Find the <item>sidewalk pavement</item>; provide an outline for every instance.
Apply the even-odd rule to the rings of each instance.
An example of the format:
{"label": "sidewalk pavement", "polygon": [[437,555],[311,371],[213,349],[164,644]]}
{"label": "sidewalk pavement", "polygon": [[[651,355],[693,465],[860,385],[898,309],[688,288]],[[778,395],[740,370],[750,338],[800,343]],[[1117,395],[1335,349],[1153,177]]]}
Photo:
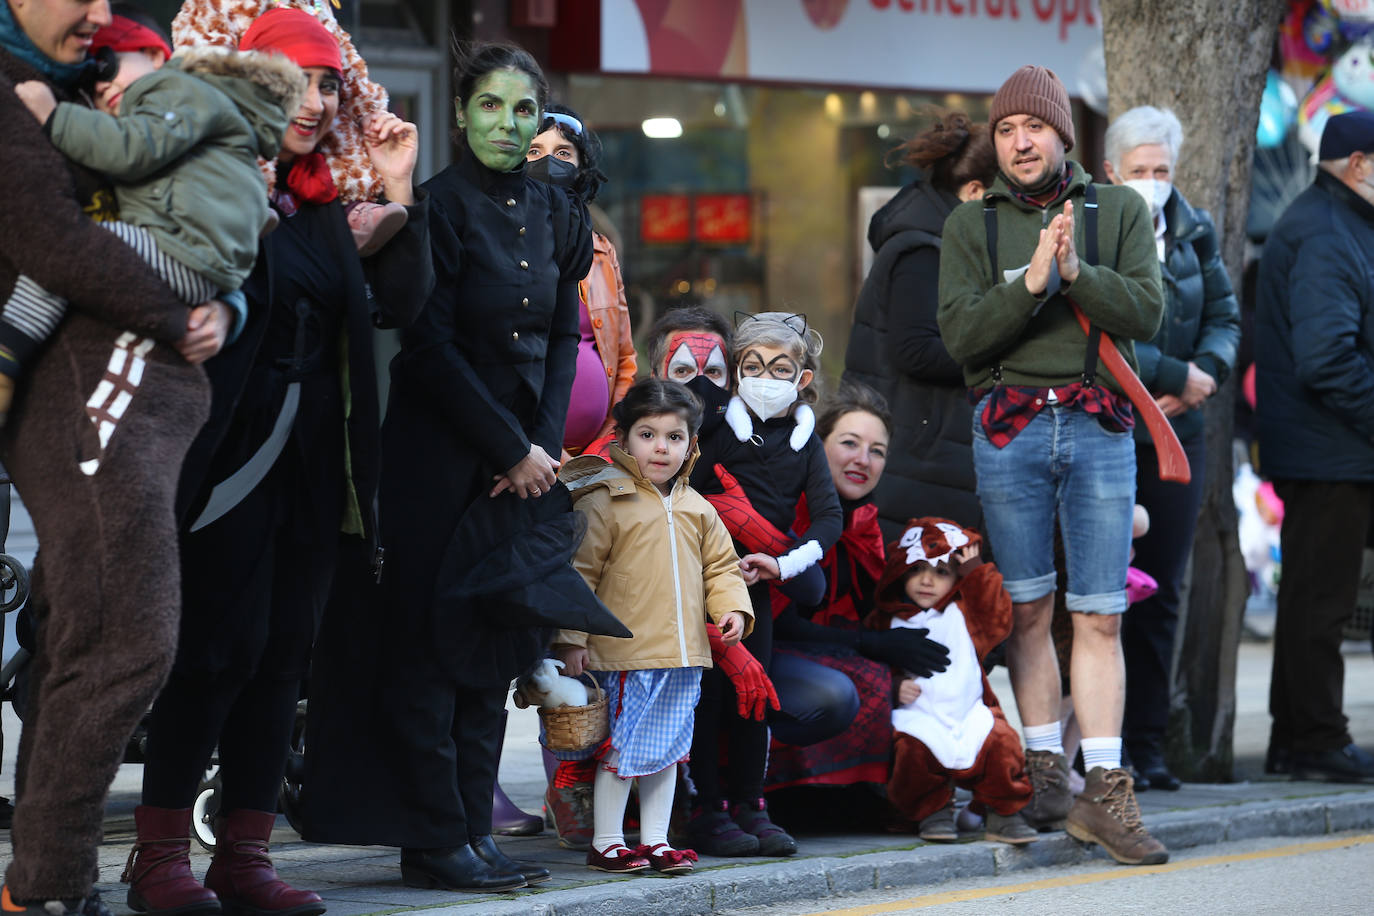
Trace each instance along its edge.
{"label": "sidewalk pavement", "polygon": [[[987,842],[975,833],[952,845],[924,844],[908,833],[798,833],[800,852],[788,860],[702,858],[694,875],[678,878],[614,877],[585,868],[584,854],[559,848],[551,830],[534,837],[500,839],[500,846],[512,857],[546,864],[554,876],[539,888],[502,895],[480,895],[408,888],[401,882],[398,851],[389,848],[306,845],[280,817],[274,836],[273,857],[285,880],[320,892],[333,916],[425,911],[425,916],[499,916],[528,913],[555,916],[714,913],[792,901],[814,901],[820,909],[846,893],[889,887],[920,887],[958,879],[1000,875],[1024,869],[1109,861],[1099,848],[1081,844],[1062,833],[1046,835],[1023,849]],[[1138,795],[1147,827],[1173,850],[1256,837],[1283,836],[1303,837],[1374,828],[1374,787],[1287,781],[1263,776],[1262,763],[1268,732],[1267,702],[1270,644],[1246,641],[1240,648],[1235,736],[1237,783],[1185,785],[1179,792],[1148,791]],[[116,914],[129,913],[119,878],[134,837],[132,811],[138,800],[141,765],[123,766],[108,802],[98,888]],[[512,710],[501,768],[501,784],[514,801],[530,812],[539,812],[544,785],[535,710]],[[1374,663],[1367,643],[1346,646],[1345,708],[1357,743],[1374,748]],[[3,724],[6,737],[0,795],[11,796],[19,724],[6,705]],[[991,679],[1014,726],[1018,726],[1005,669],[998,668]],[[210,856],[193,843],[193,870],[203,876]],[[0,830],[0,860],[9,861],[9,831]],[[828,804],[827,795],[817,794],[817,804]]]}

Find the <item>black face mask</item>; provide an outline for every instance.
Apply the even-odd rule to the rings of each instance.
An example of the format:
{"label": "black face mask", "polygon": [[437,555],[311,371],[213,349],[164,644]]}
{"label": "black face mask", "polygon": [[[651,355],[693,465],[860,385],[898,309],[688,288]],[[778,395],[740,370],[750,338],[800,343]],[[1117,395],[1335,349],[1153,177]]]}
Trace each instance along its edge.
{"label": "black face mask", "polygon": [[730,398],[729,391],[716,385],[710,378],[704,375],[698,375],[684,384],[704,403],[704,412],[707,418],[723,413],[728,405]]}
{"label": "black face mask", "polygon": [[559,187],[573,189],[579,173],[578,167],[569,162],[559,159],[554,156],[547,155],[538,159],[529,161],[526,166],[526,174],[533,179]]}

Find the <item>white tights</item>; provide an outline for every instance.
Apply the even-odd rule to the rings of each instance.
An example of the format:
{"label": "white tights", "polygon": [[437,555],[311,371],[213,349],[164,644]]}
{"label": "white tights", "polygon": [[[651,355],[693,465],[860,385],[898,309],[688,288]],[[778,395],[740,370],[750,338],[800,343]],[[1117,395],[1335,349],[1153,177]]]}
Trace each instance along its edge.
{"label": "white tights", "polygon": [[[591,846],[602,854],[612,848],[625,845],[624,830],[624,816],[630,790],[631,781],[604,767],[598,767],[594,788],[594,835]],[[640,799],[641,843],[651,847],[666,843],[676,785],[677,764],[673,764],[661,771],[638,777]]]}

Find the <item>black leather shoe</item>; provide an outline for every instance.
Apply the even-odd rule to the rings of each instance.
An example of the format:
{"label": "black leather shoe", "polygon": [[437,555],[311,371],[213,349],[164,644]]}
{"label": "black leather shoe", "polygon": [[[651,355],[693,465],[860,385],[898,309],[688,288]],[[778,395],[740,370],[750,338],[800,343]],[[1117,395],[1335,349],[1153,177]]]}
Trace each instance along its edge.
{"label": "black leather shoe", "polygon": [[1294,780],[1310,779],[1337,782],[1360,782],[1374,779],[1374,756],[1352,743],[1343,748],[1311,753],[1293,753],[1291,760],[1291,775]]}
{"label": "black leather shoe", "polygon": [[495,871],[503,873],[517,873],[522,875],[528,885],[535,885],[549,880],[551,875],[548,869],[528,862],[512,860],[501,851],[494,841],[493,836],[472,837],[469,844],[474,852]]}
{"label": "black leather shoe", "polygon": [[508,872],[495,869],[477,855],[469,845],[456,847],[431,849],[402,849],[401,868],[403,880],[407,886],[487,893],[498,893],[523,887],[527,884],[522,874],[514,871]]}
{"label": "black leather shoe", "polygon": [[1182,781],[1169,771],[1162,761],[1146,767],[1140,770],[1135,786],[1136,790],[1141,790],[1146,784],[1152,789],[1170,791],[1178,791],[1182,785]]}
{"label": "black leather shoe", "polygon": [[1264,773],[1274,775],[1287,775],[1291,773],[1291,751],[1286,748],[1270,745],[1267,749],[1264,766]]}

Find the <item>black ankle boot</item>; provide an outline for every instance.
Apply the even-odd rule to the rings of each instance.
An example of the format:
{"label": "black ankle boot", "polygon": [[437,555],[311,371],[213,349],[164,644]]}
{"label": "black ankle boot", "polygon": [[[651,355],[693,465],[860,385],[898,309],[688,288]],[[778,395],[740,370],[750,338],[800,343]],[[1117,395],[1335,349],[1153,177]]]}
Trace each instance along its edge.
{"label": "black ankle boot", "polygon": [[523,876],[527,884],[532,885],[542,883],[550,879],[551,875],[548,869],[533,863],[510,859],[496,844],[492,836],[471,837],[469,845],[475,853],[495,871],[502,873],[518,873]]}
{"label": "black ankle boot", "polygon": [[517,872],[504,872],[493,868],[477,855],[470,846],[429,849],[402,849],[401,870],[404,884],[413,887],[492,893],[517,889],[526,885],[525,877]]}

